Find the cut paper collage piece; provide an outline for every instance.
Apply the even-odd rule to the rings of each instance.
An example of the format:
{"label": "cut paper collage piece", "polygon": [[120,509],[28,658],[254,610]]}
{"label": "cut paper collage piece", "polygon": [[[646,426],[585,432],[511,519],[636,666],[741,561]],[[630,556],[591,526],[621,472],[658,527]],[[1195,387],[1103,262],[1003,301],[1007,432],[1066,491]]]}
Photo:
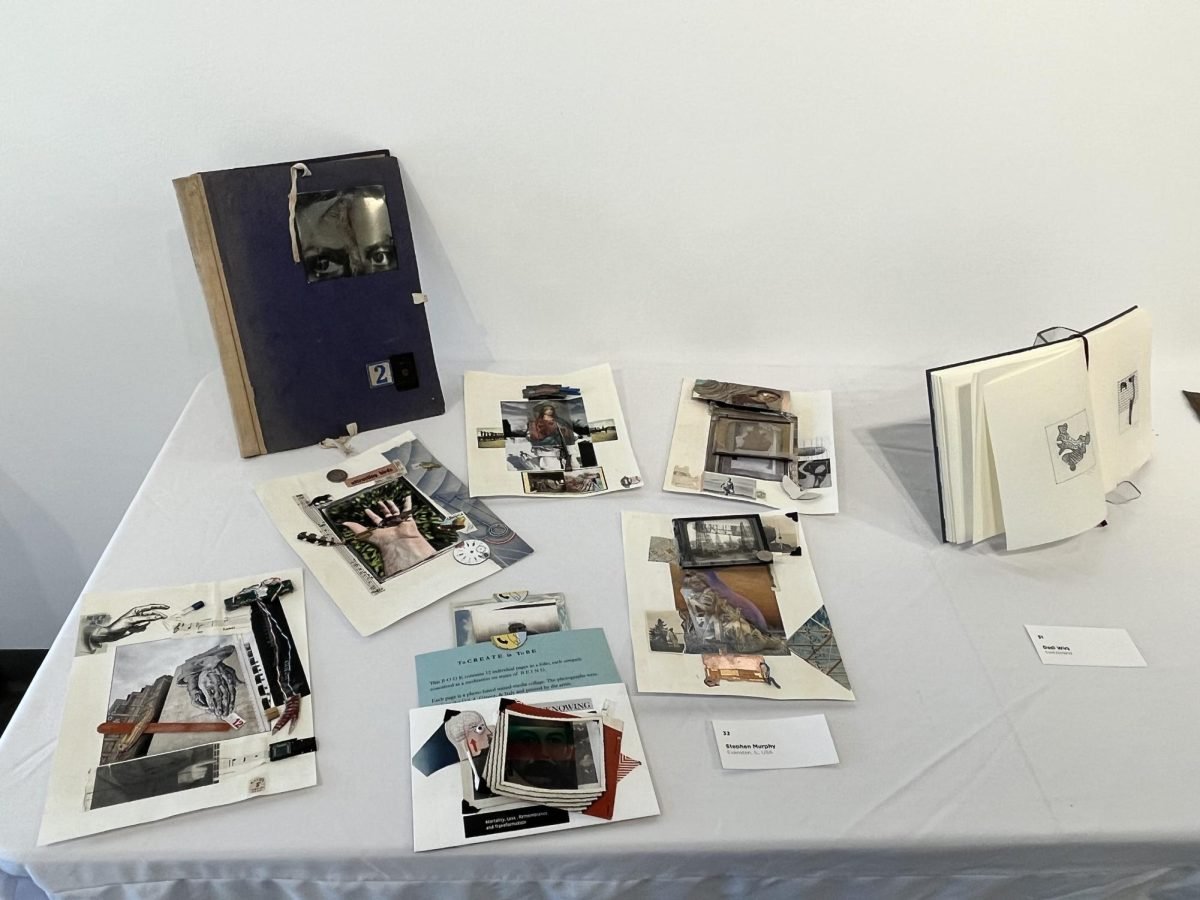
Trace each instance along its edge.
{"label": "cut paper collage piece", "polygon": [[638,487],[642,484],[609,365],[603,365],[553,376],[512,376],[481,372],[466,372],[464,380],[469,479],[473,496],[521,495],[581,497]]}
{"label": "cut paper collage piece", "polygon": [[561,593],[532,594],[527,591],[498,593],[491,598],[480,600],[465,600],[452,603],[451,608],[456,646],[489,642],[498,649],[513,650],[523,646],[530,636],[566,630],[570,627],[565,595]]}
{"label": "cut paper collage piece", "polygon": [[369,635],[459,589],[497,572],[528,556],[533,549],[483,503],[470,495],[465,484],[443,466],[410,431],[338,463],[336,467],[279,479],[260,485],[256,492],[278,528],[361,635]]}
{"label": "cut paper collage piece", "polygon": [[220,582],[147,590],[84,595],[76,648],[39,839],[46,844],[316,784],[315,743],[302,572],[295,570]]}
{"label": "cut paper collage piece", "polygon": [[562,630],[531,636],[525,647],[498,654],[467,645],[420,655],[416,659],[417,690],[422,706],[410,711],[414,848],[420,851],[658,815],[659,809],[626,688],[621,683],[602,629]]}
{"label": "cut paper collage piece", "polygon": [[832,402],[830,391],[801,392],[707,379],[688,379],[682,383],[663,490],[685,493],[703,493],[718,497],[748,501],[809,514],[830,514],[838,512],[838,471],[833,435]]}
{"label": "cut paper collage piece", "polygon": [[[655,514],[624,512],[623,525],[631,633],[638,687],[643,692],[721,694],[779,699],[824,699],[853,700],[854,696],[795,513],[755,516],[770,548],[765,554],[761,548],[764,536],[737,523],[746,516],[677,519]],[[676,534],[676,556],[666,553],[666,534]],[[693,534],[689,546],[679,546],[679,535]]]}

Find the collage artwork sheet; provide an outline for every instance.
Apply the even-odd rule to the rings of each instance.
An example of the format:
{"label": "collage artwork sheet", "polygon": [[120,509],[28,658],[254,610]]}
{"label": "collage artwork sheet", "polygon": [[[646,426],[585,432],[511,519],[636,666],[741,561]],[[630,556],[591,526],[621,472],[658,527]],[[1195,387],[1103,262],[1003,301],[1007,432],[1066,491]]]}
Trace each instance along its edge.
{"label": "collage artwork sheet", "polygon": [[748,501],[807,514],[833,514],[838,512],[838,472],[833,432],[832,399],[830,391],[803,392],[703,379],[685,379],[682,384],[663,490],[681,493],[701,493],[717,497]]}
{"label": "collage artwork sheet", "polygon": [[581,497],[638,487],[642,484],[610,367],[604,365],[550,376],[518,376],[469,371],[464,374],[464,391],[469,479],[473,496],[531,495],[565,497]]}
{"label": "collage artwork sheet", "polygon": [[641,692],[728,695],[787,700],[805,699],[850,700],[855,699],[798,520],[782,513],[685,519],[656,514],[625,511],[622,520],[631,635],[638,688]]}
{"label": "collage artwork sheet", "polygon": [[659,807],[630,702],[601,628],[537,634],[518,644],[473,644],[419,655],[416,660],[417,686],[422,705],[410,711],[411,772],[414,848],[418,852],[658,815]]}
{"label": "collage artwork sheet", "polygon": [[361,635],[370,635],[451,593],[499,571],[531,554],[533,549],[481,502],[468,494],[467,486],[445,467],[408,431],[398,437],[312,473],[279,479],[260,485],[256,492],[278,528]]}
{"label": "collage artwork sheet", "polygon": [[184,813],[316,785],[316,754],[298,748],[314,738],[314,719],[308,677],[308,648],[302,571],[292,570],[219,582],[149,590],[88,594],[83,597],[75,652],[39,839],[40,846]]}

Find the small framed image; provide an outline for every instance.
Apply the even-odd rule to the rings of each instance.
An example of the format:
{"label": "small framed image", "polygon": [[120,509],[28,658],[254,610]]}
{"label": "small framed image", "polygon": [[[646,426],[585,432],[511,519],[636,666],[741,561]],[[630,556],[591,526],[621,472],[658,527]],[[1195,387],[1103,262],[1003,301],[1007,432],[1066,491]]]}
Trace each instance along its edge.
{"label": "small framed image", "polygon": [[734,415],[722,414],[713,417],[712,450],[717,453],[783,458],[792,456],[795,443],[795,425],[793,421],[739,414]]}
{"label": "small framed image", "polygon": [[684,568],[705,568],[723,566],[771,563],[772,556],[761,520],[756,514],[674,519],[673,524],[680,566]]}

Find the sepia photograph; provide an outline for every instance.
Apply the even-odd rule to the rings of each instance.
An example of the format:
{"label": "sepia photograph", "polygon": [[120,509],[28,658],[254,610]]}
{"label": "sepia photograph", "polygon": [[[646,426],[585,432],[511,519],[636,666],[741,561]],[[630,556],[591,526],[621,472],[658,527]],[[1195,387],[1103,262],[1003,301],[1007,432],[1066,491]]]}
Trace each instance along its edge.
{"label": "sepia photograph", "polygon": [[757,386],[723,382],[707,379],[697,379],[694,384],[692,398],[733,407],[781,412],[786,408],[784,398],[789,396],[787,391]]}
{"label": "sepia photograph", "polygon": [[771,457],[787,459],[793,456],[795,443],[795,422],[784,419],[760,418],[737,415],[720,414],[712,416],[712,429],[711,450],[714,453]]}

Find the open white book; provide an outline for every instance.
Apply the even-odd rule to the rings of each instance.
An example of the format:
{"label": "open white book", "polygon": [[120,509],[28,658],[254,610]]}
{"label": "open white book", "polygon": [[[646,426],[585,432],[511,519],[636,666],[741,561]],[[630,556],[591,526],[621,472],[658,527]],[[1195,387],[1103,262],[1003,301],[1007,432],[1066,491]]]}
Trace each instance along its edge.
{"label": "open white book", "polygon": [[1046,344],[927,370],[944,542],[978,542],[1004,532],[1010,551],[1074,536],[1105,520],[1105,495],[1149,460],[1153,438],[1150,419],[1150,316],[1145,310],[1135,307],[1089,329]]}

